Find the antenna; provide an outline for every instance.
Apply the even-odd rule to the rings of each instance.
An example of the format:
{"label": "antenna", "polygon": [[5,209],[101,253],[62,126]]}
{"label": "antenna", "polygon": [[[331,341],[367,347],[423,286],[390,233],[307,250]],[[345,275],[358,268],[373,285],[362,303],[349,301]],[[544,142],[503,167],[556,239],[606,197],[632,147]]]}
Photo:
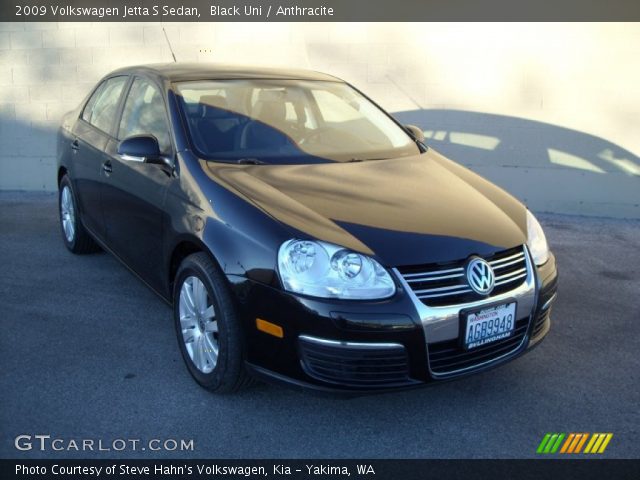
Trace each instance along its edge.
{"label": "antenna", "polygon": [[177,62],[176,57],[173,50],[170,42],[165,29],[166,28],[162,27],[163,32],[166,40],[168,44],[174,62]]}

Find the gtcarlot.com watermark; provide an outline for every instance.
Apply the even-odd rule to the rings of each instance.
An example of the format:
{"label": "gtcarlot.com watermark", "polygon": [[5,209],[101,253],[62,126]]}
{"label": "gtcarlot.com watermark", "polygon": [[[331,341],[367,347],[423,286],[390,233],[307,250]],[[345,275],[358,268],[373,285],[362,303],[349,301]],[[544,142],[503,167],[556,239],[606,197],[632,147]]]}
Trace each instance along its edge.
{"label": "gtcarlot.com watermark", "polygon": [[154,451],[194,451],[194,440],[176,439],[169,438],[165,439],[155,439],[145,440],[137,438],[118,438],[109,440],[86,438],[66,438],[56,437],[49,434],[26,434],[15,437],[14,443],[16,450],[27,451],[35,450],[40,451],[67,452],[71,451],[86,452]]}

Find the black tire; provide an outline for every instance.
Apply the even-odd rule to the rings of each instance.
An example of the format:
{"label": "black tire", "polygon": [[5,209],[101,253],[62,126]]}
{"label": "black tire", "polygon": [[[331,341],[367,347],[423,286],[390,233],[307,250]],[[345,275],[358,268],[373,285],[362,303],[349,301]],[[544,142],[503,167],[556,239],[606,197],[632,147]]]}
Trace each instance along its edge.
{"label": "black tire", "polygon": [[[77,198],[67,175],[64,175],[60,183],[58,199],[59,215],[60,224],[63,241],[68,250],[75,254],[80,254],[93,253],[101,250],[100,248],[83,226],[77,206],[78,205]],[[71,203],[73,214],[71,217],[65,217],[70,221],[73,226],[73,234],[69,237],[65,229],[63,219],[63,194],[68,188],[69,196],[69,200]]]}
{"label": "black tire", "polygon": [[[199,385],[210,391],[218,393],[234,393],[253,383],[245,367],[245,360],[244,335],[236,311],[230,291],[223,274],[207,254],[200,252],[191,255],[184,259],[179,268],[175,278],[173,296],[175,329],[180,350],[189,372]],[[193,282],[192,277],[199,279],[206,289],[207,300],[214,308],[217,325],[217,333],[211,334],[217,338],[218,353],[216,361],[212,371],[206,373],[197,367],[187,350],[180,317],[180,297],[185,281],[190,285],[189,281]],[[195,331],[196,326],[189,331]]]}

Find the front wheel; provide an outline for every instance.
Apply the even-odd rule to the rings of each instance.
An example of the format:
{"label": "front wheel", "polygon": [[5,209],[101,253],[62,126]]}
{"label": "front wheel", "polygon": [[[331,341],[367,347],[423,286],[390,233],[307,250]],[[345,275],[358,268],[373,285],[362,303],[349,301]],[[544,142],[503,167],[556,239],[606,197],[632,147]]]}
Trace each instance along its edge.
{"label": "front wheel", "polygon": [[69,179],[66,174],[62,179],[59,186],[59,209],[60,223],[63,240],[67,249],[76,254],[91,253],[99,250],[98,246],[83,226],[78,212],[76,199]]}
{"label": "front wheel", "polygon": [[191,375],[203,388],[220,393],[227,393],[239,390],[249,383],[250,379],[244,367],[244,343],[241,329],[229,289],[222,274],[208,256],[203,252],[190,255],[181,264],[176,275],[173,296],[175,327],[182,356]]}

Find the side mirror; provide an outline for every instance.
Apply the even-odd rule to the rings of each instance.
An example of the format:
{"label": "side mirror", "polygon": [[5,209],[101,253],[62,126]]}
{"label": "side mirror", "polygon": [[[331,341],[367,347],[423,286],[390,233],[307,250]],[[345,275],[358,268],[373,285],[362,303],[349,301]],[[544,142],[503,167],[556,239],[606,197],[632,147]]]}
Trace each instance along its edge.
{"label": "side mirror", "polygon": [[421,143],[425,141],[425,137],[423,131],[418,127],[414,125],[405,125],[405,128],[408,132],[416,141],[421,142]]}
{"label": "side mirror", "polygon": [[117,151],[123,160],[151,163],[165,163],[162,158],[158,142],[154,136],[150,135],[134,135],[126,138],[119,143]]}

